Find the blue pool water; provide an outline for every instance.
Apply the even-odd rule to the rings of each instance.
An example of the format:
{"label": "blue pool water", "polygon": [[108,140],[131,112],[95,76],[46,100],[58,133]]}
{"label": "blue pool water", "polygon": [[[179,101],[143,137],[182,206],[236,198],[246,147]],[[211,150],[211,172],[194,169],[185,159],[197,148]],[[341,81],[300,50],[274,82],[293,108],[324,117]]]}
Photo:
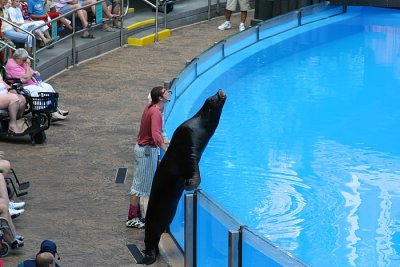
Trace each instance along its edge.
{"label": "blue pool water", "polygon": [[201,163],[202,189],[243,223],[253,228],[278,245],[312,266],[400,266],[400,122],[400,11],[368,8],[349,8],[349,13],[282,34],[245,50],[214,67],[210,74],[203,75],[192,85],[199,87],[199,95],[183,95],[180,101],[181,108],[171,114],[178,119],[166,126],[169,133],[186,117],[193,115],[208,96],[223,88],[228,96],[219,127],[203,155]]}

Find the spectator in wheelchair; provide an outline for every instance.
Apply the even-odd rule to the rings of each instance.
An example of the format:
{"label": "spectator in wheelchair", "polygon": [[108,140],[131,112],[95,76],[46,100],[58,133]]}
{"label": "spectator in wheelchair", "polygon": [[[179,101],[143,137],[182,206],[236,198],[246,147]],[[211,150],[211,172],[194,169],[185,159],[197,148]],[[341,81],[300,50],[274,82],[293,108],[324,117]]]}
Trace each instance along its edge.
{"label": "spectator in wheelchair", "polygon": [[10,87],[9,85],[5,83],[0,74],[0,109],[7,109],[9,116],[9,125],[8,130],[10,134],[20,134],[24,132],[23,129],[19,128],[17,124],[17,118],[22,116],[25,109],[26,102],[25,97],[9,91]]}
{"label": "spectator in wheelchair", "polygon": [[25,206],[25,202],[14,202],[9,200],[6,182],[5,179],[6,178],[11,168],[11,165],[9,161],[4,158],[4,152],[0,150],[0,174],[3,175],[3,179],[0,179],[0,197],[2,197],[8,202],[9,212],[11,216],[12,217],[16,217],[22,214],[24,211],[23,207]]}
{"label": "spectator in wheelchair", "polygon": [[[8,78],[16,78],[20,79],[22,83],[24,88],[29,92],[32,97],[37,97],[39,92],[56,92],[51,85],[42,81],[41,81],[39,72],[33,70],[30,66],[31,63],[28,57],[28,53],[24,48],[20,48],[16,49],[12,57],[8,59],[6,66],[6,74]],[[68,114],[68,111],[57,108],[56,112],[52,113],[52,120],[64,120]]]}

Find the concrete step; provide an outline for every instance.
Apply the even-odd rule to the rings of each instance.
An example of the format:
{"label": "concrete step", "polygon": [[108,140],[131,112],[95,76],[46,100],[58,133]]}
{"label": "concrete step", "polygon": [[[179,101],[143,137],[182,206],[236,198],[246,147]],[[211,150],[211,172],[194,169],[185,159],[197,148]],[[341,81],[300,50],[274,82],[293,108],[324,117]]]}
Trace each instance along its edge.
{"label": "concrete step", "polygon": [[[140,31],[136,33],[129,37],[128,38],[127,43],[128,41],[128,46],[134,46],[143,47],[147,45],[151,44],[155,42],[155,27],[152,27],[145,30]],[[171,36],[171,30],[169,29],[165,29],[161,27],[159,27],[157,37],[158,35],[158,41],[164,40],[170,36]]]}

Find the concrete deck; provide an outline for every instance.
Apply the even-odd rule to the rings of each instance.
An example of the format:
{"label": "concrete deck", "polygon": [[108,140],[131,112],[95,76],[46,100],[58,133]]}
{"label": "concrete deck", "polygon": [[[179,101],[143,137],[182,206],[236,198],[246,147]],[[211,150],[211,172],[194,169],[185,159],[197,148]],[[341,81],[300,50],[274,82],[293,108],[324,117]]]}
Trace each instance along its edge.
{"label": "concrete deck", "polygon": [[[143,248],[144,230],[130,229],[125,227],[128,205],[128,194],[132,175],[133,147],[139,126],[141,113],[147,101],[147,96],[151,88],[175,77],[188,61],[218,41],[237,32],[238,16],[233,16],[232,21],[235,27],[231,30],[221,32],[215,28],[224,21],[222,17],[187,27],[174,30],[171,37],[159,43],[142,48],[129,47],[117,49],[103,56],[81,63],[73,68],[60,74],[49,81],[60,93],[59,106],[71,112],[68,121],[53,124],[47,132],[47,142],[42,145],[31,146],[27,137],[16,140],[0,140],[0,148],[11,162],[20,180],[30,181],[31,185],[28,195],[14,200],[27,202],[25,213],[14,221],[20,234],[25,237],[25,247],[14,250],[4,259],[7,266],[16,266],[19,262],[37,254],[42,239],[53,239],[57,244],[61,259],[57,262],[62,266],[137,266],[125,245],[134,243]],[[182,266],[183,260],[179,256],[175,262],[164,253],[154,266]],[[128,167],[126,184],[115,184],[115,177],[118,167]],[[163,247],[169,255],[182,256],[170,245],[163,243]],[[249,13],[248,23],[254,14]]]}

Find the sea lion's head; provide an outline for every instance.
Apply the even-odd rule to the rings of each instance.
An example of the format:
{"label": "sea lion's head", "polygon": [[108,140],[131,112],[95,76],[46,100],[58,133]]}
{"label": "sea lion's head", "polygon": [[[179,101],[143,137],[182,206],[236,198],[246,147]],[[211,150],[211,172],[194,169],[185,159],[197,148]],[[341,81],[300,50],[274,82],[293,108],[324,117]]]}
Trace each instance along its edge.
{"label": "sea lion's head", "polygon": [[199,111],[203,124],[214,130],[215,130],[218,125],[222,111],[224,105],[227,97],[225,93],[222,89],[219,89],[217,93],[214,95],[207,98],[203,106]]}

